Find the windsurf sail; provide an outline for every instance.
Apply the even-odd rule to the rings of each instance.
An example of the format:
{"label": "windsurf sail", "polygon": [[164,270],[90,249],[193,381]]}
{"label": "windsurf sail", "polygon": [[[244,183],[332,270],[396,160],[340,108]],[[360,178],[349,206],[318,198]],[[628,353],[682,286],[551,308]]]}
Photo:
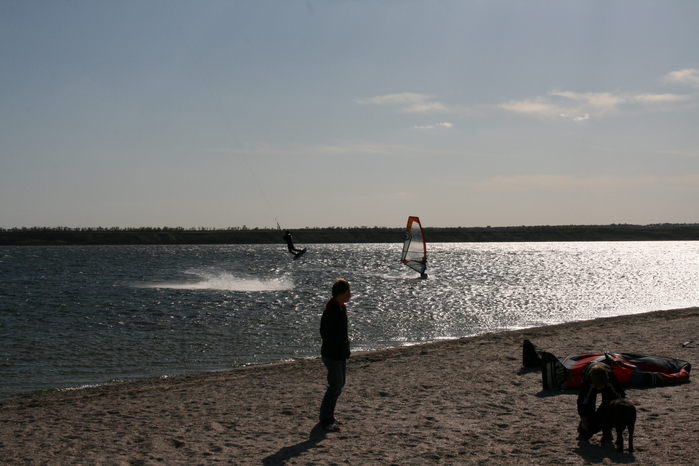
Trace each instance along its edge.
{"label": "windsurf sail", "polygon": [[411,215],[408,219],[405,235],[405,241],[401,257],[401,261],[407,266],[419,273],[424,277],[425,275],[427,257],[425,237],[419,218]]}

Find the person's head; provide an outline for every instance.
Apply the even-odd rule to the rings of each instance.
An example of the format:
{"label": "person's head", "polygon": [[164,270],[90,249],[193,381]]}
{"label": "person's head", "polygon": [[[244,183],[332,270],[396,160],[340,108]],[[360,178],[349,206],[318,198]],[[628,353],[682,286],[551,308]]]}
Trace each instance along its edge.
{"label": "person's head", "polygon": [[349,282],[346,279],[338,278],[334,283],[332,289],[332,295],[339,303],[343,304],[349,301],[351,295]]}
{"label": "person's head", "polygon": [[590,370],[590,379],[592,384],[596,389],[600,390],[604,388],[608,382],[608,375],[607,370],[603,367],[599,365],[594,365]]}

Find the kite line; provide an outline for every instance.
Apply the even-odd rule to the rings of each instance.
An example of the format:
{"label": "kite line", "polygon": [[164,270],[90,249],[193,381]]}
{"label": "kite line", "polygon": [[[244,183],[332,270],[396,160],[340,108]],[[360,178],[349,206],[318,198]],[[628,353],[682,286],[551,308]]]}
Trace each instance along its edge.
{"label": "kite line", "polygon": [[[199,51],[186,28],[176,26],[186,38],[193,52],[192,54],[196,62],[195,67],[201,75],[210,97],[220,113],[223,117],[225,124],[229,130],[234,128],[230,114],[221,104],[220,100],[210,85],[212,81],[210,75],[201,58]],[[246,154],[238,151],[237,155],[239,155],[252,175],[258,189],[270,212],[277,226],[278,230],[282,230],[276,215],[257,175],[249,162]],[[173,21],[176,25],[181,23],[174,18],[174,13],[170,10],[171,15],[175,21]],[[170,5],[166,3],[166,8],[169,10]]]}

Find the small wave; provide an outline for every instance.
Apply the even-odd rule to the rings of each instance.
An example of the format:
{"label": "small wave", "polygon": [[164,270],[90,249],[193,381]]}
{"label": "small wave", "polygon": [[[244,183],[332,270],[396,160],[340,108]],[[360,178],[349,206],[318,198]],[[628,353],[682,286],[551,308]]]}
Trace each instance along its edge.
{"label": "small wave", "polygon": [[174,289],[187,290],[208,290],[250,292],[281,291],[293,289],[293,282],[289,279],[284,278],[276,279],[242,278],[227,273],[215,275],[206,275],[197,280],[187,281],[178,281],[153,283],[138,285],[142,288]]}

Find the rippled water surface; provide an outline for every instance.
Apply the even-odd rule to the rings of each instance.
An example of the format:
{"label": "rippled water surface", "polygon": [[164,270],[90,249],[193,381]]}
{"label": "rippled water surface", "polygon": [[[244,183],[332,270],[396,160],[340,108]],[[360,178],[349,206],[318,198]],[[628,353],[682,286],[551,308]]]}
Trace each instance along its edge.
{"label": "rippled water surface", "polygon": [[359,351],[461,337],[481,333],[618,315],[699,305],[699,242],[604,242],[596,243],[445,243],[428,245],[428,280],[422,280],[398,262],[401,244],[308,245],[309,253],[294,261],[281,245],[170,246],[0,247],[0,398],[30,391],[229,368],[299,357],[316,357],[319,352],[319,319],[334,279],[341,276],[351,281],[353,294],[349,307],[353,351]]}

